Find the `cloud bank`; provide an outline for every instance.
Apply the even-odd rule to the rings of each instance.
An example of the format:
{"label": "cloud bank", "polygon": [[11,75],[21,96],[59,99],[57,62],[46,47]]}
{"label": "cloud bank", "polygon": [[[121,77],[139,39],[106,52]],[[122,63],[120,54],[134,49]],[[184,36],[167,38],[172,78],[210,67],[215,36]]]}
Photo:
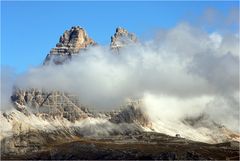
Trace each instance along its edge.
{"label": "cloud bank", "polygon": [[121,49],[121,54],[115,54],[107,47],[98,46],[81,53],[73,56],[72,61],[63,65],[51,65],[29,69],[26,73],[17,78],[15,84],[20,88],[38,88],[48,90],[59,90],[69,92],[78,95],[80,100],[84,104],[89,105],[98,110],[110,110],[121,105],[129,98],[138,99],[143,99],[145,103],[145,108],[150,114],[154,113],[158,118],[173,119],[181,119],[187,116],[195,116],[205,112],[213,119],[235,130],[238,130],[239,124],[238,120],[239,116],[239,47],[239,37],[235,34],[228,34],[222,35],[215,32],[210,34],[186,24],[180,24],[174,28],[166,31],[160,31],[152,40],[130,45]]}

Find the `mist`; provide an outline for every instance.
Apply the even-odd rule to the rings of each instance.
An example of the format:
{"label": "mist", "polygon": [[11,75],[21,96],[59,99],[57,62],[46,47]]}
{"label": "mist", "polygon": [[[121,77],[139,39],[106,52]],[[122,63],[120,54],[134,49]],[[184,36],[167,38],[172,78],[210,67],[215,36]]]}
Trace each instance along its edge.
{"label": "mist", "polygon": [[236,131],[239,131],[239,124],[238,120],[239,116],[239,46],[239,38],[237,34],[222,34],[215,32],[209,33],[185,23],[182,23],[169,30],[160,30],[151,40],[138,42],[125,47],[120,50],[120,55],[110,50],[108,46],[97,46],[73,56],[72,61],[62,65],[53,65],[41,66],[30,69],[16,79],[15,85],[20,88],[26,89],[31,88],[36,88],[48,90],[60,90],[77,95],[82,103],[90,106],[96,110],[112,110],[117,108],[129,99],[142,99],[145,105],[145,109],[152,119],[159,118],[167,120],[175,119],[179,120],[189,116],[197,116],[203,113],[208,114],[210,118],[219,122]]}
{"label": "mist", "polygon": [[13,107],[11,103],[10,96],[12,95],[12,91],[16,77],[16,74],[14,69],[8,66],[5,66],[1,65],[1,83],[0,87],[1,93],[1,108],[0,106],[1,111],[3,111],[11,109]]}

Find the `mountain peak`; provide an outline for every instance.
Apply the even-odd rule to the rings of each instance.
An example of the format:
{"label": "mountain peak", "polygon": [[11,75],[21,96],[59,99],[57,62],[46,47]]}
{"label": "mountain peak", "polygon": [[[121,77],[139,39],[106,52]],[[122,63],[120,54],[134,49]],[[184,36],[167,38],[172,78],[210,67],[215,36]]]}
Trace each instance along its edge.
{"label": "mountain peak", "polygon": [[134,35],[136,34],[130,33],[125,29],[121,27],[117,27],[115,33],[111,38],[111,45],[110,45],[112,49],[118,49],[124,46],[132,43],[136,43],[137,41],[137,37]]}
{"label": "mountain peak", "polygon": [[71,49],[71,51],[69,52],[75,53],[79,52],[80,48],[81,49],[87,48],[89,45],[93,45],[96,44],[88,35],[86,31],[81,27],[77,26],[73,26],[70,30],[66,30],[63,34],[64,35],[60,36],[59,43],[55,46],[58,47],[67,47]]}
{"label": "mountain peak", "polygon": [[80,50],[84,50],[90,46],[92,46],[96,45],[96,43],[93,39],[89,37],[86,31],[81,27],[77,26],[74,26],[70,29],[65,31],[61,37],[60,35],[59,41],[56,45],[56,47],[51,49],[50,53],[47,56],[44,62],[45,65],[51,63],[49,62],[53,62],[55,64],[61,64],[70,58],[72,54],[76,54],[80,52]]}

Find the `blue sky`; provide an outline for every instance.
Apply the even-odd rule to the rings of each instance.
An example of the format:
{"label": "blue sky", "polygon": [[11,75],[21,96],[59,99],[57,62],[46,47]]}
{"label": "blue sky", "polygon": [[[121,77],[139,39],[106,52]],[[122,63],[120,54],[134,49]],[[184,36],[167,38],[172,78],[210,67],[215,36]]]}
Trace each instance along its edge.
{"label": "blue sky", "polygon": [[[53,48],[58,41],[61,34],[72,26],[78,25],[86,29],[89,36],[99,43],[105,45],[109,44],[111,35],[113,35],[116,27],[121,26],[135,33],[140,37],[158,29],[166,29],[171,28],[184,21],[197,25],[201,21],[201,17],[208,8],[216,9],[221,15],[226,16],[232,8],[239,6],[239,2],[222,1],[220,2],[163,2],[129,2],[125,1],[119,2],[37,2],[6,2],[1,2],[1,65],[8,66],[15,68],[18,73],[24,71],[30,67],[40,65],[51,48]],[[208,27],[208,31],[217,29],[217,26]],[[231,30],[233,31],[237,28],[233,26]]]}

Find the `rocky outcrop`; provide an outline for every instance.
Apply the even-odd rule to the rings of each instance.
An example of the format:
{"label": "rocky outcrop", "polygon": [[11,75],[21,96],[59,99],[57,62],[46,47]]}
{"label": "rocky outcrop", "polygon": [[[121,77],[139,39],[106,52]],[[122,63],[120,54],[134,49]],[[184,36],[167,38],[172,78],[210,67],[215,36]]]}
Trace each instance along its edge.
{"label": "rocky outcrop", "polygon": [[120,123],[135,123],[142,126],[142,127],[146,127],[151,128],[151,122],[148,117],[144,112],[142,107],[142,102],[140,101],[133,101],[126,105],[126,107],[122,109],[118,112],[113,114],[111,118],[109,119],[111,122],[119,124]]}
{"label": "rocky outcrop", "polygon": [[110,45],[111,49],[119,51],[119,49],[125,46],[130,44],[135,43],[137,42],[137,38],[133,33],[129,33],[126,29],[120,27],[119,26],[116,30],[115,34],[111,37],[111,43]]}
{"label": "rocky outcrop", "polygon": [[60,118],[60,119],[64,118],[69,121],[73,122],[84,119],[90,117],[97,118],[106,119],[113,123],[117,124],[124,123],[129,123],[127,124],[135,123],[141,126],[146,127],[151,127],[151,124],[149,120],[147,115],[142,111],[142,101],[132,101],[125,105],[121,109],[117,111],[97,113],[94,113],[88,110],[88,108],[81,104],[78,97],[76,95],[72,95],[68,93],[56,91],[47,91],[43,90],[35,89],[24,90],[16,89],[11,97],[13,103],[16,109],[21,112],[28,116],[30,112],[31,113],[42,118],[47,119],[56,119]]}
{"label": "rocky outcrop", "polygon": [[89,47],[96,45],[95,41],[88,36],[86,31],[82,28],[78,26],[75,27],[75,26],[70,29],[71,30],[66,30],[60,38],[58,43],[57,43],[55,48],[51,49],[50,53],[49,53],[45,59],[44,64],[46,65],[52,63],[52,62],[57,65],[60,64],[61,64],[71,59],[72,54],[76,54],[80,53],[80,50],[84,50],[88,48]]}
{"label": "rocky outcrop", "polygon": [[38,116],[40,116],[46,118],[55,118],[59,117],[61,118],[65,118],[70,121],[73,122],[77,120],[92,116],[92,115],[87,109],[87,108],[80,104],[79,99],[74,95],[69,94],[64,92],[54,91],[46,91],[37,89],[33,89],[25,90],[16,89],[14,93],[11,98],[17,110],[26,114],[30,112]]}

